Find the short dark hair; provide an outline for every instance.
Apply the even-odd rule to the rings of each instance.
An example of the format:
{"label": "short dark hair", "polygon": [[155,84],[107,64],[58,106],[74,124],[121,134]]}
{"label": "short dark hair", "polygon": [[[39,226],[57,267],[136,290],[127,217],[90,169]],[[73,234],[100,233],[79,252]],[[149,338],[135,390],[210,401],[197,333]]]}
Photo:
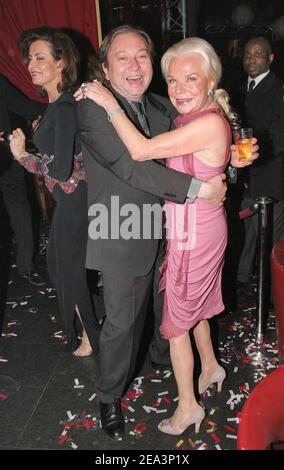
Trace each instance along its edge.
{"label": "short dark hair", "polygon": [[152,62],[154,58],[155,53],[154,49],[154,45],[150,37],[147,32],[143,29],[139,27],[128,25],[122,25],[112,30],[105,36],[103,41],[100,47],[99,54],[99,58],[101,63],[107,66],[108,64],[107,55],[108,57],[109,50],[114,39],[121,34],[130,33],[135,33],[138,35],[140,35],[145,42]]}
{"label": "short dark hair", "polygon": [[76,88],[78,80],[78,67],[80,60],[79,52],[69,35],[68,35],[60,29],[47,26],[29,29],[24,31],[21,35],[19,41],[19,48],[26,64],[29,64],[29,50],[32,43],[38,40],[46,41],[50,44],[52,55],[56,61],[63,59],[64,63],[64,67],[62,71],[62,83],[57,90],[60,92],[69,91]]}
{"label": "short dark hair", "polygon": [[260,37],[254,37],[249,39],[245,44],[244,49],[246,48],[248,44],[252,43],[256,43],[260,44],[265,48],[268,55],[272,54],[272,47],[270,41],[266,38],[262,36],[258,36]]}

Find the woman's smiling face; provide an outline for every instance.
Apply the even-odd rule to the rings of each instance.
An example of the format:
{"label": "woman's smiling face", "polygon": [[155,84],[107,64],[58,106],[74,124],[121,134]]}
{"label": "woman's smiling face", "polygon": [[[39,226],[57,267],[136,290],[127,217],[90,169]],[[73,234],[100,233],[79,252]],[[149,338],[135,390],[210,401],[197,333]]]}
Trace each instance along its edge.
{"label": "woman's smiling face", "polygon": [[203,57],[196,53],[185,53],[171,59],[168,70],[167,80],[168,88],[168,93],[171,101],[180,114],[185,114],[200,111],[208,107],[211,101],[210,97],[208,97],[208,91],[214,87],[214,82],[208,78],[205,70]]}

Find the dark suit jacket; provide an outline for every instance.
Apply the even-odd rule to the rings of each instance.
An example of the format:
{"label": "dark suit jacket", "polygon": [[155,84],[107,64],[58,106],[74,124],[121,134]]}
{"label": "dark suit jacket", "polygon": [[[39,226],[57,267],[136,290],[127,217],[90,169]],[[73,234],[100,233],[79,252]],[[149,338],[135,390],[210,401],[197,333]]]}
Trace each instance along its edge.
{"label": "dark suit jacket", "polygon": [[25,119],[35,119],[38,115],[43,113],[46,107],[46,105],[32,100],[28,98],[18,89],[13,85],[4,77],[0,74],[0,131],[10,131],[10,117],[9,113],[12,113],[22,117]]}
{"label": "dark suit jacket", "polygon": [[[45,111],[46,105],[32,100],[28,98],[17,88],[13,85],[4,77],[0,74],[0,131],[10,131],[18,127],[26,128],[26,120],[32,120],[36,118]],[[0,173],[9,168],[12,163],[8,142],[0,142]]]}
{"label": "dark suit jacket", "polygon": [[[114,196],[119,196],[119,203],[120,209],[123,205],[125,211],[134,209],[129,205],[133,204],[140,210],[140,233],[143,237],[143,223],[142,218],[143,210],[155,205],[158,210],[160,206],[160,198],[167,199],[180,203],[184,202],[191,179],[188,175],[169,170],[162,165],[155,161],[137,162],[133,161],[128,151],[117,135],[112,125],[107,119],[106,112],[89,99],[79,101],[78,108],[78,122],[84,158],[88,176],[88,199],[90,222],[96,215],[91,213],[93,203],[101,203],[109,210],[118,200],[110,199]],[[159,240],[150,235],[149,238],[131,239],[125,240],[117,232],[111,240],[111,223],[108,222],[108,231],[105,235],[107,239],[91,240],[90,235],[92,227],[90,223],[86,267],[101,270],[110,270],[135,276],[142,276],[148,273],[153,267],[157,253]],[[152,136],[170,130],[173,115],[168,100],[152,93],[148,93],[146,97],[146,110]],[[118,96],[120,103],[132,121],[139,127],[132,109],[127,101],[123,97]],[[127,215],[116,218],[114,212],[112,229],[114,233],[119,221],[127,221]],[[161,220],[159,220],[158,228],[161,229]]]}
{"label": "dark suit jacket", "polygon": [[248,95],[246,91],[247,82],[242,85],[235,107],[239,110],[243,124],[253,128],[253,135],[257,137],[260,150],[260,157],[254,164],[247,169],[249,177],[250,191],[252,197],[265,196],[270,196],[280,200],[284,200],[284,99],[283,84],[271,71]]}

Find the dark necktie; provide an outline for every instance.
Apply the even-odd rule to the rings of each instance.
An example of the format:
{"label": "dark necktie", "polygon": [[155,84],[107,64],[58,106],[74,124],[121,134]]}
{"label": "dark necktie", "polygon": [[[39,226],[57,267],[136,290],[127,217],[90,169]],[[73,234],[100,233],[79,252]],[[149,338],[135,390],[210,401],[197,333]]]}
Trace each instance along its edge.
{"label": "dark necktie", "polygon": [[255,84],[255,80],[251,80],[249,84],[248,93],[251,93],[253,91]]}
{"label": "dark necktie", "polygon": [[143,102],[139,101],[133,101],[131,102],[130,103],[132,108],[137,116],[139,122],[145,134],[150,137],[151,135],[148,122],[146,117],[145,110]]}

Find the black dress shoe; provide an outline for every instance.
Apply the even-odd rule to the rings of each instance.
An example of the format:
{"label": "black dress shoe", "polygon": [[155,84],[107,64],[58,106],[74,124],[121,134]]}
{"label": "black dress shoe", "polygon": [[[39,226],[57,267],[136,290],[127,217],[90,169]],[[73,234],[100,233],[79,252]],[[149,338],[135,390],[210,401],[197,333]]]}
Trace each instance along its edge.
{"label": "black dress shoe", "polygon": [[30,284],[36,286],[41,286],[45,284],[45,283],[37,271],[25,271],[21,273],[20,274],[20,278],[25,280],[26,281]]}
{"label": "black dress shoe", "polygon": [[236,290],[237,299],[238,303],[245,303],[249,301],[255,301],[256,299],[256,287],[249,282],[245,282],[237,281],[237,292]]}
{"label": "black dress shoe", "polygon": [[172,365],[170,364],[165,364],[157,363],[151,360],[151,365],[153,369],[157,371],[161,371],[172,370]]}
{"label": "black dress shoe", "polygon": [[99,407],[100,405],[100,413],[102,429],[108,436],[114,440],[122,440],[125,433],[125,424],[121,409],[120,401],[115,401],[112,403],[106,403],[100,402]]}

